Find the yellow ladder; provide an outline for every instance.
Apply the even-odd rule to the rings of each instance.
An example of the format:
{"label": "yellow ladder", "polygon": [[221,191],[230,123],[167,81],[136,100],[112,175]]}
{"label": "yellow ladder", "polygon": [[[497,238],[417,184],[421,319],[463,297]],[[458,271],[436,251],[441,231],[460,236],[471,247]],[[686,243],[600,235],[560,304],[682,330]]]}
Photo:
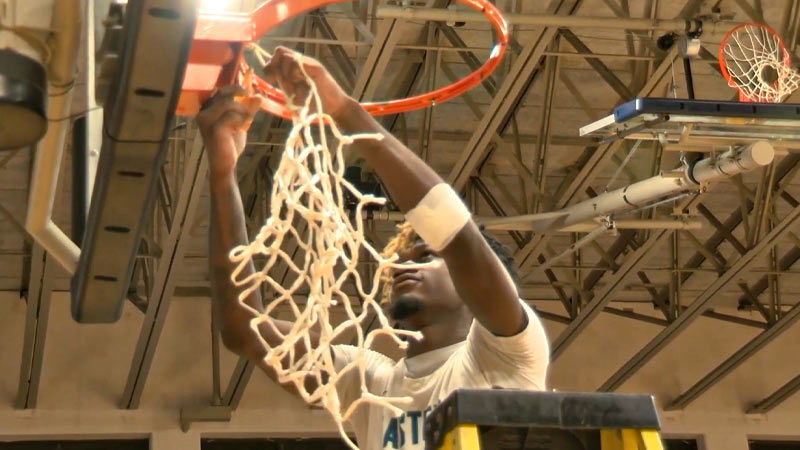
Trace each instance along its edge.
{"label": "yellow ladder", "polygon": [[480,427],[503,428],[527,428],[533,433],[539,432],[544,436],[557,430],[583,435],[589,440],[583,444],[591,446],[591,450],[664,450],[659,434],[660,424],[653,396],[642,395],[603,393],[573,393],[509,390],[458,389],[426,416],[424,429],[426,450],[481,450]]}
{"label": "yellow ladder", "polygon": [[[658,430],[646,429],[601,429],[601,450],[663,450],[662,442],[659,435]],[[462,424],[457,426],[446,435],[439,450],[481,450],[478,426],[474,424]]]}

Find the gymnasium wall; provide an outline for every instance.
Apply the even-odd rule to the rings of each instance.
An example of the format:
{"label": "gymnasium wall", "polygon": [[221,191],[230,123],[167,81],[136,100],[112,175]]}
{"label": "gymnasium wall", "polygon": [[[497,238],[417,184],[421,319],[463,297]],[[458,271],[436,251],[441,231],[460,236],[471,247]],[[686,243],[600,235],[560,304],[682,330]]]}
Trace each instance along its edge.
{"label": "gymnasium wall", "polygon": [[[260,373],[254,376],[230,423],[195,423],[187,434],[179,427],[179,409],[208,404],[211,398],[210,306],[207,299],[176,297],[172,302],[139,410],[122,410],[118,408],[144,315],[128,304],[121,322],[111,325],[77,325],[69,316],[69,296],[61,292],[54,294],[46,342],[42,378],[36,409],[14,410],[17,389],[26,307],[14,292],[0,294],[0,439],[151,437],[152,450],[182,449],[197,450],[202,437],[327,436],[336,432],[324,412],[311,410],[272,384]],[[662,417],[665,436],[701,438],[707,450],[746,450],[748,438],[800,439],[800,394],[766,415],[748,416],[739,412],[774,391],[800,371],[796,349],[800,347],[800,327],[794,327],[681,412],[665,412]],[[661,405],[678,395],[757,333],[757,329],[701,318],[622,387],[621,392],[653,392]],[[559,390],[594,390],[659,330],[657,326],[604,314],[584,332],[551,368],[550,386]],[[224,388],[237,360],[235,356],[223,350],[222,367]],[[564,326],[545,321],[550,336],[556,336]],[[647,306],[641,311],[653,313]]]}

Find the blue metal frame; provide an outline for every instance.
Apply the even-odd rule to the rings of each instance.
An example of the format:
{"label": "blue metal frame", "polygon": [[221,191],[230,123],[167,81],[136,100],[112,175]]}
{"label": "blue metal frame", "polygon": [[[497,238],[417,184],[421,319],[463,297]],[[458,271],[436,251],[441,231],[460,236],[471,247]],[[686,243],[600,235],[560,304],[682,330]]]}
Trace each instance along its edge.
{"label": "blue metal frame", "polygon": [[654,114],[663,115],[675,114],[719,117],[789,119],[800,120],[800,104],[746,103],[734,101],[717,101],[659,98],[637,98],[615,108],[613,113],[617,123],[622,123],[643,114]]}

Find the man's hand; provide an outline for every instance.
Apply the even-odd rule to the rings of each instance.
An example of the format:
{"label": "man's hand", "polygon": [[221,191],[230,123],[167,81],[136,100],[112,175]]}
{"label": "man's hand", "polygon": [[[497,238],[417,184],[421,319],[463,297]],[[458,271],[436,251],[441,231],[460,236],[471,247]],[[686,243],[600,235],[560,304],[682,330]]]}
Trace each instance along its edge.
{"label": "man's hand", "polygon": [[[316,86],[322,103],[323,112],[336,118],[346,105],[354,101],[342,89],[325,68],[315,59],[302,55],[284,47],[277,47],[270,61],[263,69],[266,81],[279,87],[285,94],[290,102],[296,106],[303,106],[310,93],[310,87],[303,70]],[[312,102],[311,107],[312,111],[316,110],[316,105]]]}
{"label": "man's hand", "polygon": [[250,97],[241,102],[235,100],[235,96],[246,96],[245,90],[238,86],[227,86],[220,89],[207,103],[196,118],[206,149],[209,160],[210,173],[212,178],[217,177],[221,178],[231,175],[235,170],[237,160],[245,148],[248,128],[261,105],[261,99],[257,97]]}

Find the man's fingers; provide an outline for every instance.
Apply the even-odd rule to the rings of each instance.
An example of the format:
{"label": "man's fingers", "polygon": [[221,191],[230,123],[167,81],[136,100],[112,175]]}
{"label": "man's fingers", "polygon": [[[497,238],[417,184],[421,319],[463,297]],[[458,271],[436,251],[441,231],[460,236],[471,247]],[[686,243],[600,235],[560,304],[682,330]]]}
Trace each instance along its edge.
{"label": "man's fingers", "polygon": [[295,63],[291,56],[286,56],[281,59],[279,68],[280,72],[281,80],[285,83],[292,83],[293,79],[291,75],[292,73],[293,66]]}
{"label": "man's fingers", "polygon": [[273,68],[268,65],[263,68],[263,70],[264,80],[271,85],[277,85],[278,83],[277,77],[275,75]]}
{"label": "man's fingers", "polygon": [[243,129],[249,129],[255,116],[260,109],[262,104],[262,98],[258,96],[253,96],[244,100],[244,104],[248,110],[249,113],[247,117],[242,126]]}
{"label": "man's fingers", "polygon": [[213,105],[202,111],[197,118],[198,124],[206,126],[218,126],[222,125],[222,117],[227,114],[233,114],[241,116],[243,121],[251,115],[249,108],[234,100],[232,96],[227,96],[222,99],[215,100]]}
{"label": "man's fingers", "polygon": [[310,76],[312,76],[322,67],[318,61],[312,58],[302,54],[297,53],[293,55],[296,62],[297,74],[305,80],[305,76],[303,73],[303,71]]}
{"label": "man's fingers", "polygon": [[266,81],[273,85],[278,85],[281,77],[281,67],[286,57],[291,51],[284,47],[278,46],[273,53],[273,55],[267,64],[263,69],[264,76]]}
{"label": "man's fingers", "polygon": [[273,53],[273,57],[275,56],[282,57],[296,53],[294,51],[284,46],[277,46],[274,52]]}
{"label": "man's fingers", "polygon": [[219,109],[220,105],[227,101],[232,100],[237,96],[246,96],[247,92],[242,86],[234,85],[221,87],[208,99],[204,103],[201,109],[201,115],[211,118],[217,117],[223,112]]}
{"label": "man's fingers", "polygon": [[251,119],[260,109],[262,104],[262,98],[258,96],[253,96],[244,100],[243,102],[249,113],[248,115]]}
{"label": "man's fingers", "polygon": [[225,114],[230,113],[238,114],[243,117],[247,117],[251,114],[249,108],[241,103],[236,101],[232,98],[227,99],[219,105],[221,112],[220,117]]}
{"label": "man's fingers", "polygon": [[278,55],[276,52],[272,57],[262,69],[262,71],[265,80],[269,83],[274,85],[278,82],[275,78],[275,66]]}
{"label": "man's fingers", "polygon": [[325,70],[319,62],[312,58],[308,57],[284,47],[277,47],[271,59],[263,69],[264,78],[268,83],[281,89],[294,105],[303,105],[310,93],[309,78],[313,80],[324,74]]}
{"label": "man's fingers", "polygon": [[314,60],[310,58],[284,47],[277,47],[270,61],[263,69],[265,80],[271,84],[286,88],[290,84],[300,84],[306,82],[306,74],[302,72],[305,68],[306,73],[311,76],[318,73],[321,66]]}
{"label": "man's fingers", "polygon": [[228,97],[242,96],[247,95],[247,91],[244,87],[237,85],[229,85],[218,89],[213,97],[223,98]]}
{"label": "man's fingers", "polygon": [[261,98],[255,96],[246,98],[240,102],[232,100],[225,103],[225,110],[219,118],[218,125],[223,127],[228,126],[235,128],[246,130],[250,127],[255,115],[261,107]]}
{"label": "man's fingers", "polygon": [[251,122],[251,117],[247,114],[241,114],[241,112],[232,110],[228,110],[222,114],[217,122],[217,126],[222,128],[229,127],[237,129],[243,128]]}

